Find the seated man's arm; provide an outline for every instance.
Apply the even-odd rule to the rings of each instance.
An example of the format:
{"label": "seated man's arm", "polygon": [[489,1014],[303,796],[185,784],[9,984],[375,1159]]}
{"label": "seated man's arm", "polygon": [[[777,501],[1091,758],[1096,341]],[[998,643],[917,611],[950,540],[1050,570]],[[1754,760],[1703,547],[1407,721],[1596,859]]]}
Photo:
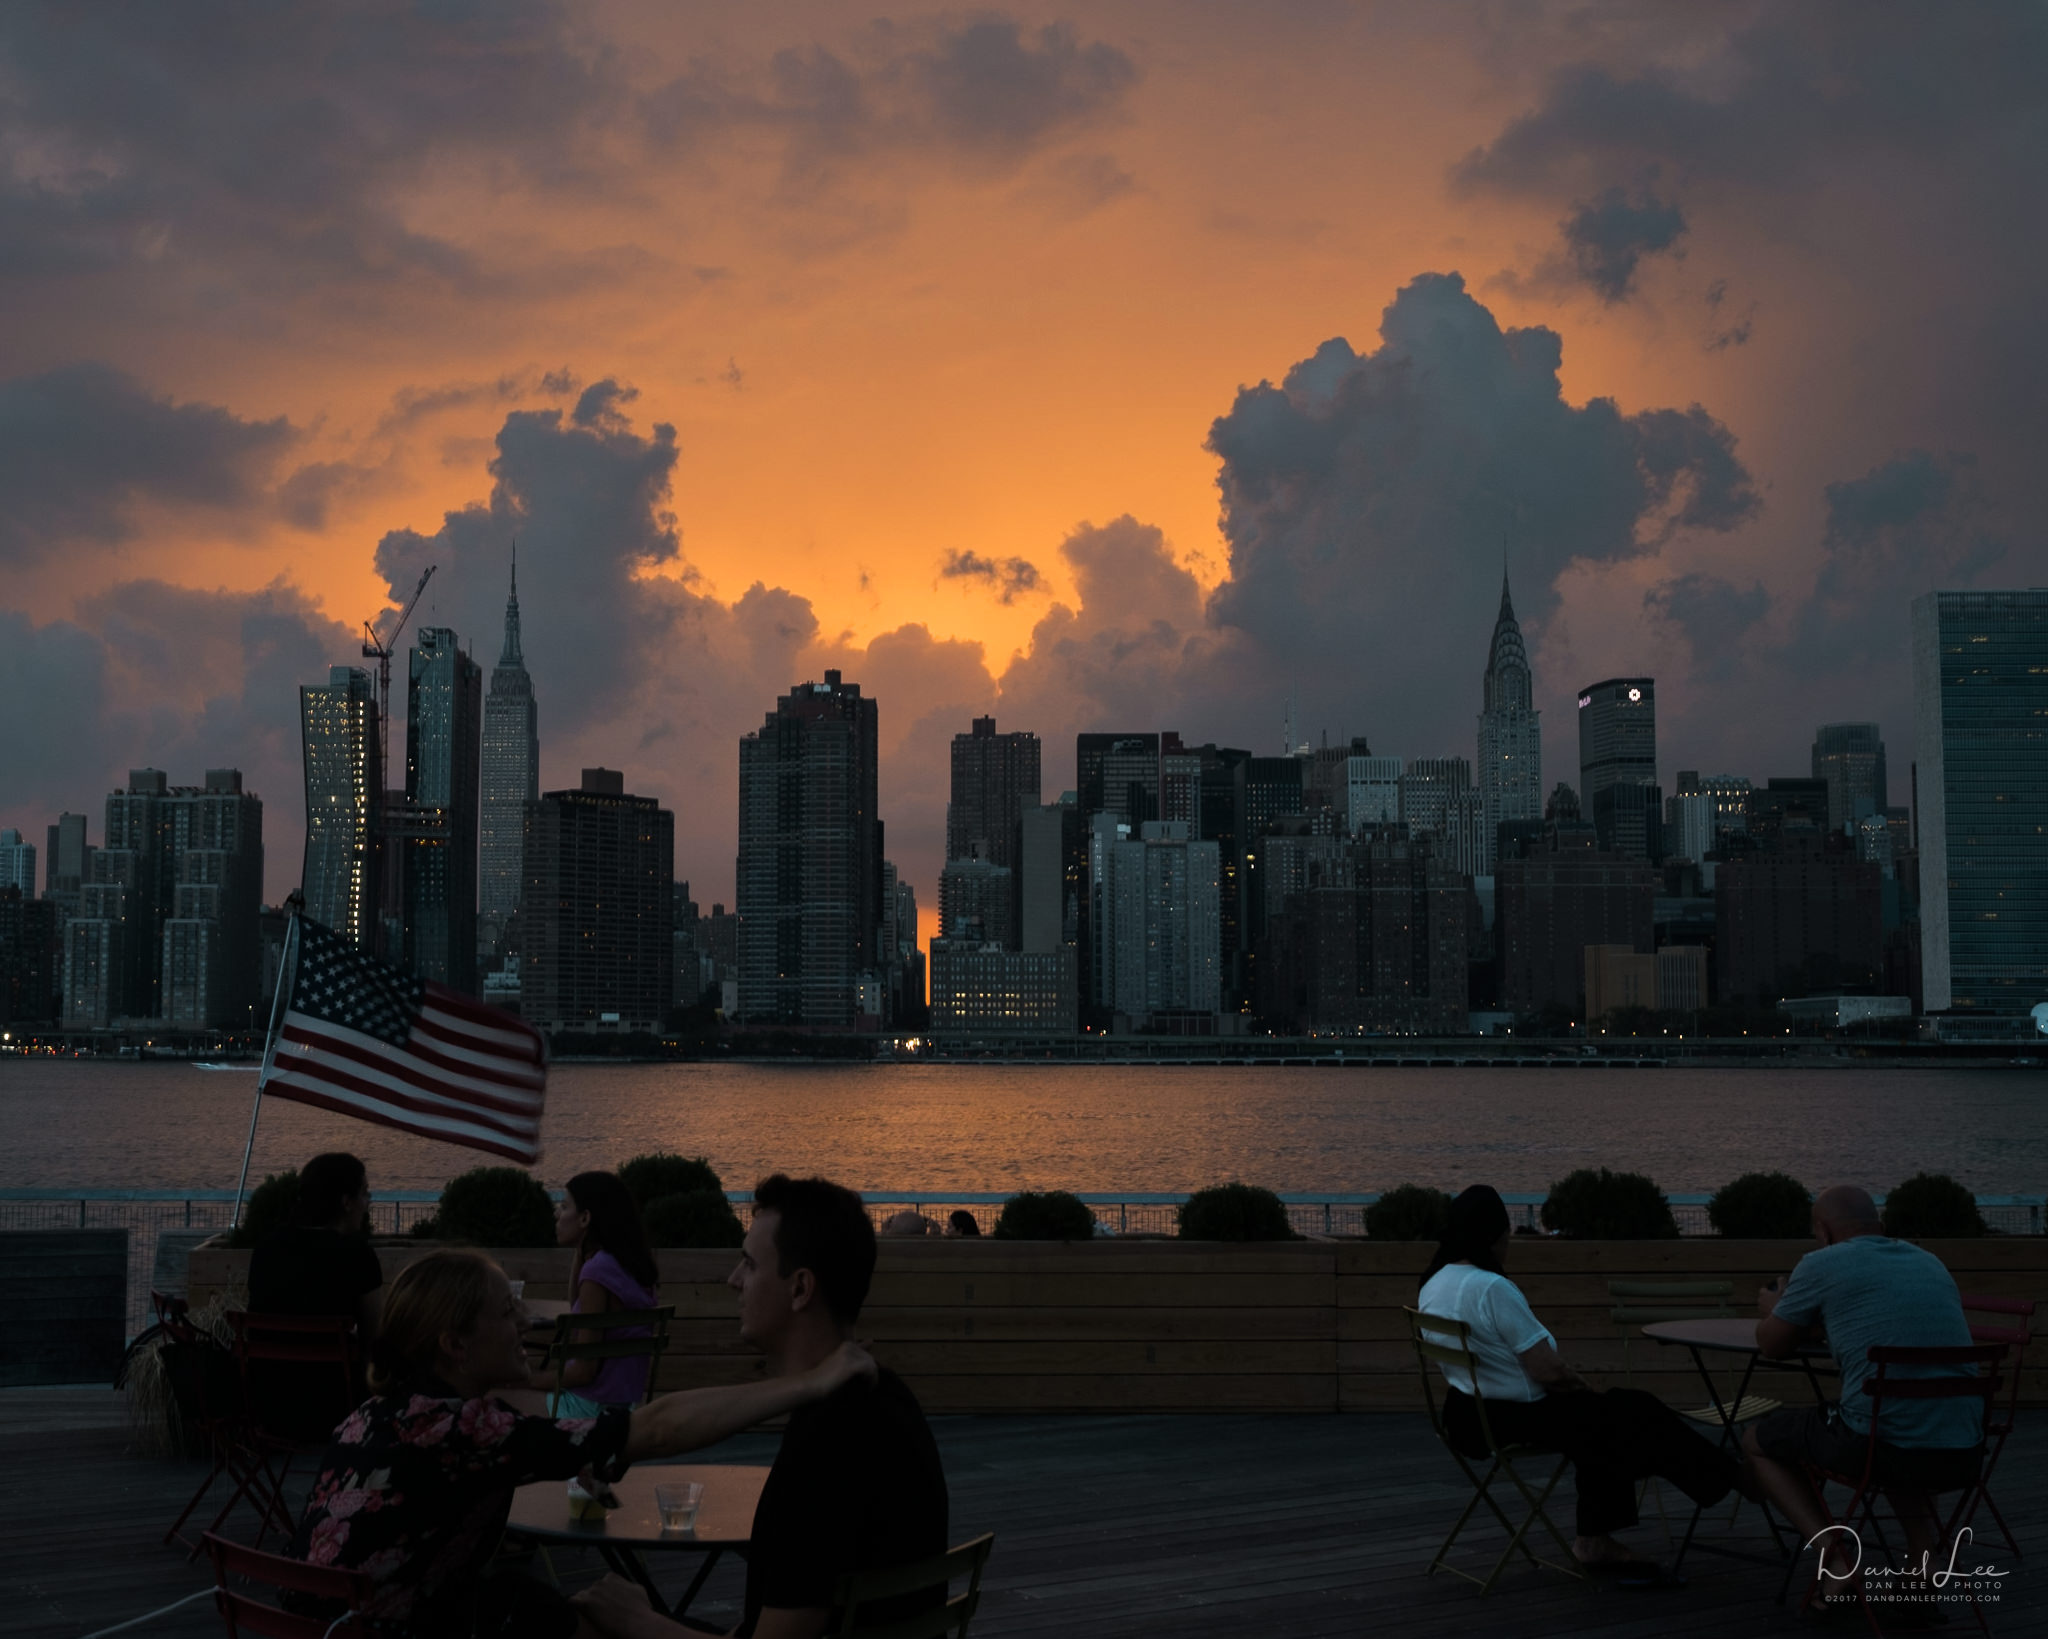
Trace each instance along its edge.
{"label": "seated man's arm", "polygon": [[821,1639],[828,1631],[832,1612],[822,1608],[797,1609],[765,1607],[759,1611],[753,1639]]}
{"label": "seated man's arm", "polygon": [[1776,1360],[1790,1358],[1800,1346],[1816,1336],[1816,1328],[1798,1326],[1774,1315],[1759,1318],[1756,1327],[1756,1337],[1759,1350],[1764,1358]]}
{"label": "seated man's arm", "polygon": [[749,1384],[676,1391],[634,1410],[625,1455],[628,1461],[677,1454],[710,1445],[751,1426],[821,1399],[856,1377],[872,1377],[876,1368],[870,1355],[849,1342],[817,1366],[803,1372]]}
{"label": "seated man's arm", "polygon": [[1586,1389],[1590,1386],[1564,1360],[1551,1343],[1545,1340],[1518,1354],[1518,1358],[1527,1374],[1548,1392],[1563,1393]]}
{"label": "seated man's arm", "polygon": [[1784,1359],[1794,1355],[1801,1344],[1820,1337],[1822,1328],[1820,1277],[1806,1272],[1804,1259],[1789,1277],[1781,1277],[1760,1289],[1758,1297],[1759,1318],[1756,1327],[1756,1341],[1763,1358]]}

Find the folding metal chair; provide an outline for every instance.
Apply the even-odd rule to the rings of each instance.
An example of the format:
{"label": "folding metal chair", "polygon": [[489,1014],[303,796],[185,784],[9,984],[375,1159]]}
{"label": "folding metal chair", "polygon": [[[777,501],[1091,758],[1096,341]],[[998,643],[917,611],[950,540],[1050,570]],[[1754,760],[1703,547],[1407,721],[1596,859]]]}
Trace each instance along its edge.
{"label": "folding metal chair", "polygon": [[[1416,1352],[1424,1400],[1435,1434],[1474,1488],[1474,1494],[1424,1574],[1446,1570],[1478,1585],[1482,1596],[1490,1593],[1499,1576],[1518,1551],[1531,1563],[1582,1579],[1587,1575],[1572,1557],[1571,1544],[1550,1519],[1544,1507],[1570,1462],[1562,1454],[1539,1492],[1515,1468],[1516,1461],[1555,1454],[1533,1446],[1500,1442],[1493,1434],[1483,1395],[1479,1394],[1478,1364],[1470,1349],[1470,1327],[1465,1323],[1404,1306]],[[1432,1367],[1448,1367],[1466,1374],[1491,1463],[1483,1476],[1450,1438],[1437,1392],[1439,1373]],[[1483,1578],[1448,1562],[1452,1547],[1483,1501],[1509,1535],[1508,1545]],[[1504,1474],[1529,1507],[1524,1519],[1516,1526],[1489,1490],[1493,1482]],[[1540,1522],[1564,1555],[1563,1564],[1535,1554],[1524,1541],[1531,1525]]]}
{"label": "folding metal chair", "polygon": [[[260,1510],[265,1506],[256,1487],[257,1456],[248,1440],[246,1396],[231,1354],[191,1322],[186,1299],[152,1292],[152,1301],[170,1347],[185,1351],[195,1430],[206,1440],[210,1456],[210,1469],[162,1539],[166,1546],[175,1541],[188,1548],[187,1559],[196,1559],[203,1550],[205,1536],[218,1531],[236,1505],[246,1497]],[[187,1522],[217,1479],[225,1475],[234,1484],[228,1500],[198,1539],[187,1539],[182,1534]]]}
{"label": "folding metal chair", "polygon": [[2013,1317],[2017,1324],[2006,1326],[1970,1322],[1971,1337],[1979,1343],[2002,1343],[2009,1351],[2007,1361],[2008,1395],[1986,1407],[1986,1452],[1977,1490],[1963,1516],[1962,1526],[1971,1527],[1980,1505],[1988,1509],[2007,1550],[2016,1559],[2024,1557],[2014,1535],[1987,1488],[2005,1444],[2015,1426],[2024,1355],[2032,1340],[2031,1322],[2036,1310],[2035,1301],[1966,1294],[1960,1298],[1966,1314],[1989,1314]]}
{"label": "folding metal chair", "polygon": [[[978,1607],[981,1577],[996,1537],[989,1532],[924,1561],[852,1573],[840,1579],[833,1601],[838,1619],[830,1631],[830,1639],[966,1639],[969,1624]],[[866,1608],[880,1601],[930,1589],[949,1596],[952,1580],[965,1578],[964,1591],[935,1602],[929,1610],[914,1616],[877,1618],[866,1614]]]}
{"label": "folding metal chair", "polygon": [[349,1318],[231,1311],[226,1316],[233,1338],[233,1353],[241,1373],[245,1413],[240,1434],[252,1459],[250,1480],[245,1483],[262,1516],[255,1545],[259,1549],[273,1524],[289,1538],[295,1523],[285,1489],[293,1463],[300,1456],[324,1452],[328,1435],[306,1438],[267,1423],[265,1385],[260,1381],[265,1366],[278,1365],[332,1369],[332,1378],[317,1370],[308,1373],[320,1392],[333,1388],[334,1424],[345,1418],[357,1403],[357,1352],[355,1323]]}
{"label": "folding metal chair", "polygon": [[[676,1311],[672,1305],[645,1310],[608,1310],[589,1314],[565,1313],[555,1318],[554,1335],[547,1347],[542,1370],[553,1369],[554,1379],[550,1394],[566,1392],[561,1378],[570,1360],[646,1357],[650,1362],[642,1404],[652,1397],[656,1374],[667,1346],[669,1330]],[[617,1337],[608,1335],[625,1329],[644,1329],[649,1335],[637,1337]],[[594,1340],[578,1340],[574,1333],[592,1331],[604,1334]]]}
{"label": "folding metal chair", "polygon": [[216,1602],[230,1639],[246,1634],[272,1639],[325,1639],[333,1632],[349,1633],[351,1625],[344,1618],[301,1615],[265,1602],[230,1585],[231,1578],[297,1592],[341,1603],[348,1612],[359,1612],[372,1589],[369,1579],[358,1572],[311,1564],[236,1544],[209,1532],[201,1539],[214,1564]]}
{"label": "folding metal chair", "polygon": [[[1864,1461],[1858,1474],[1839,1473],[1809,1464],[1806,1470],[1826,1524],[1882,1530],[1875,1511],[1878,1499],[1891,1489],[1920,1489],[1882,1480],[1877,1475],[1882,1408],[1886,1401],[1973,1399],[1980,1401],[1987,1423],[2003,1378],[1997,1369],[2007,1353],[2005,1343],[1945,1347],[1871,1346],[1867,1358],[1876,1371],[1863,1387],[1872,1404]],[[1959,1489],[1958,1501],[1945,1522],[1936,1507],[1933,1518],[1940,1541],[1953,1541],[1972,1499],[1981,1491],[1982,1468],[1976,1480]],[[1852,1496],[1838,1517],[1827,1508],[1825,1487],[1829,1482],[1847,1486]],[[1922,1370],[1932,1367],[1971,1368],[1970,1375],[1897,1376],[1895,1368]],[[1882,1633],[1860,1576],[1854,1589],[1874,1632]],[[1823,1557],[1817,1555],[1814,1577],[1800,1603],[1803,1613],[1819,1591]],[[1799,1562],[1796,1555],[1787,1567],[1779,1595],[1781,1603]],[[1989,1632],[1982,1612],[1971,1595],[1971,1609],[1980,1627]]]}

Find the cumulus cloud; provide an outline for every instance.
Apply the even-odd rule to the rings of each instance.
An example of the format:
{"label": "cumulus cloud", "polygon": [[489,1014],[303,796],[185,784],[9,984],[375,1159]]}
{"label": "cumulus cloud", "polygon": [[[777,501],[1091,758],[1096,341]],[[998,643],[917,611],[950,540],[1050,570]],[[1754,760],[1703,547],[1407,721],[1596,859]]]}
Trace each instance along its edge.
{"label": "cumulus cloud", "polygon": [[1760,581],[1744,589],[1717,575],[1693,570],[1661,581],[1645,592],[1642,602],[1645,613],[1681,632],[1687,643],[1692,664],[1689,682],[1695,687],[1706,681],[1725,682],[1739,673],[1744,639],[1768,614],[1772,600]]}
{"label": "cumulus cloud", "polygon": [[[1560,387],[1561,338],[1548,328],[1502,329],[1455,274],[1424,274],[1405,286],[1382,316],[1380,347],[1362,354],[1340,339],[1328,341],[1281,380],[1244,389],[1211,430],[1209,446],[1218,455],[1229,572],[1208,605],[1210,624],[1239,639],[1273,699],[1298,675],[1304,700],[1364,733],[1402,723],[1416,745],[1456,746],[1468,739],[1473,687],[1497,600],[1503,548],[1511,550],[1518,611],[1538,628],[1557,605],[1556,581],[1569,565],[1614,566],[1653,552],[1681,532],[1726,532],[1748,519],[1760,505],[1731,433],[1701,406],[1623,414],[1610,399],[1568,404]],[[1444,647],[1449,632],[1476,633],[1468,652]]]}
{"label": "cumulus cloud", "polygon": [[161,398],[121,371],[97,363],[79,363],[0,383],[0,562],[31,563],[70,543],[116,544],[133,534],[138,507],[148,503],[206,509],[222,517],[262,501],[271,467],[297,436],[285,420],[245,421],[220,406]]}
{"label": "cumulus cloud", "polygon": [[999,602],[1005,605],[1013,604],[1020,596],[1041,591],[1044,585],[1040,571],[1028,560],[1015,556],[998,559],[984,556],[971,550],[949,549],[941,563],[939,574],[941,578],[983,582],[994,592]]}

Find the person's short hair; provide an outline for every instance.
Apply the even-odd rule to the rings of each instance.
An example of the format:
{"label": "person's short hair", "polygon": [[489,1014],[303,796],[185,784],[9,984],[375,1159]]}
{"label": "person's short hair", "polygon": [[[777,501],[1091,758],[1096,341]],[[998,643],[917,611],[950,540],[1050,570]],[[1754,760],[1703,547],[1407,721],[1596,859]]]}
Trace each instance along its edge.
{"label": "person's short hair", "polygon": [[780,1172],[760,1182],[753,1197],[756,1212],[773,1212],[779,1215],[774,1237],[779,1274],[785,1278],[801,1267],[811,1270],[831,1316],[842,1326],[854,1323],[868,1294],[877,1257],[875,1231],[860,1194],[819,1177],[792,1179]]}
{"label": "person's short hair", "polygon": [[965,1209],[956,1209],[950,1214],[949,1223],[954,1233],[961,1237],[977,1237],[982,1234],[978,1221],[971,1212]]}
{"label": "person's short hair", "polygon": [[377,1334],[371,1347],[368,1379],[371,1390],[380,1393],[430,1372],[438,1360],[440,1339],[445,1333],[466,1334],[475,1328],[492,1296],[492,1274],[500,1272],[497,1263],[483,1252],[463,1247],[436,1250],[408,1264],[392,1282],[383,1303]]}
{"label": "person's short hair", "polygon": [[368,1184],[365,1163],[353,1154],[342,1152],[327,1152],[315,1156],[299,1169],[297,1201],[293,1220],[300,1225],[322,1227],[333,1223],[339,1216],[346,1200],[361,1193]]}

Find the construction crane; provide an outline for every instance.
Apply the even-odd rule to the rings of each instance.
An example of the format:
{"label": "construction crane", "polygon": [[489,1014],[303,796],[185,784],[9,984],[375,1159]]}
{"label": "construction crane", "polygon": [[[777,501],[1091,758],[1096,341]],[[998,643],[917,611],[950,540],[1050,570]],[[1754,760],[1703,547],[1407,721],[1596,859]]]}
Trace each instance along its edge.
{"label": "construction crane", "polygon": [[401,613],[388,639],[380,640],[372,623],[366,621],[364,625],[366,640],[362,648],[363,656],[378,660],[378,706],[379,714],[381,779],[388,788],[391,777],[389,755],[389,709],[391,657],[420,597],[438,566],[429,564],[423,572],[413,594]]}

